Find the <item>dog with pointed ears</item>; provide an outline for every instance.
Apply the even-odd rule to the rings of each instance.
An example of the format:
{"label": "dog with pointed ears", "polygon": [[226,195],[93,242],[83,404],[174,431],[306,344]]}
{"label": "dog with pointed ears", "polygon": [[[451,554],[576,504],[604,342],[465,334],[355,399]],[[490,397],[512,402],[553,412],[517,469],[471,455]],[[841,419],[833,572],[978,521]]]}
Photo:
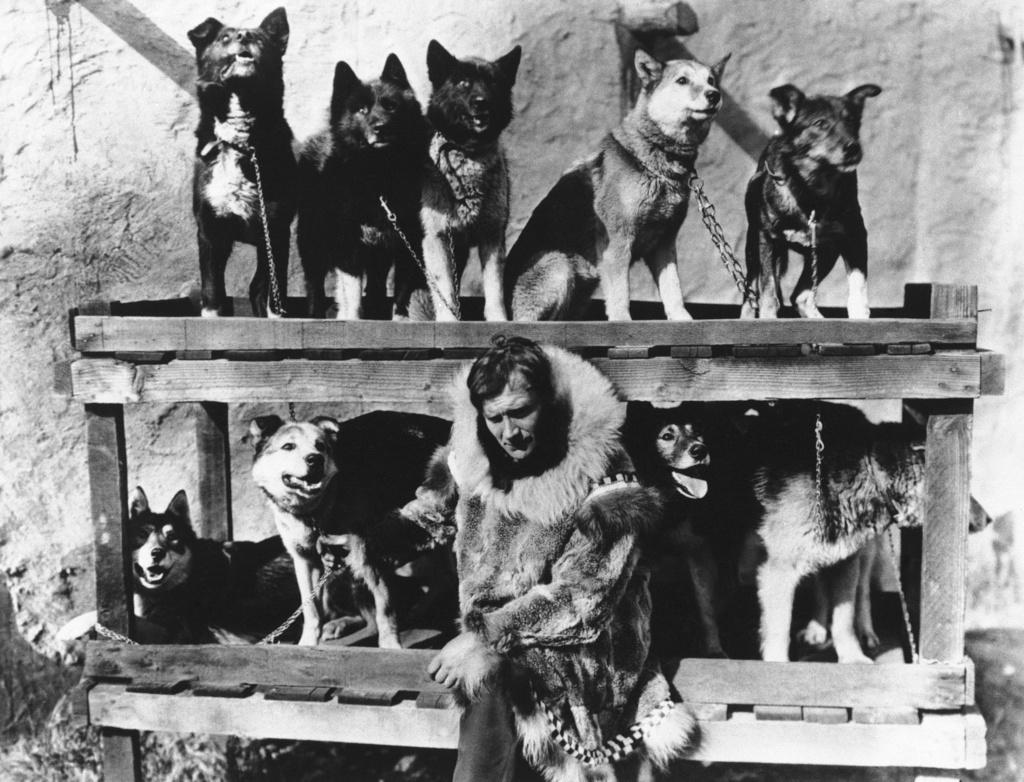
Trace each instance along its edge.
{"label": "dog with pointed ears", "polygon": [[536,208],[510,252],[507,262],[505,286],[514,320],[560,320],[581,318],[599,282],[604,290],[606,315],[611,320],[630,320],[629,268],[642,257],[653,275],[668,319],[685,320],[691,317],[684,304],[677,263],[676,237],[688,211],[690,180],[697,155],[722,104],[721,81],[728,56],[711,67],[695,60],[672,60],[663,64],[638,48],[634,64],[643,86],[633,109],[602,142],[597,152],[568,170]]}
{"label": "dog with pointed ears", "polygon": [[198,72],[197,91],[200,113],[194,169],[193,210],[197,226],[203,316],[220,316],[225,302],[225,268],[236,241],[257,246],[257,266],[248,291],[255,316],[280,315],[270,306],[272,274],[283,301],[286,292],[291,223],[296,207],[296,162],[291,148],[293,136],[283,112],[283,58],[290,34],[285,9],[277,8],[255,28],[230,27],[211,17],[187,33],[195,48]]}
{"label": "dog with pointed ears", "polygon": [[[867,290],[867,234],[859,204],[856,168],[864,156],[859,134],[865,99],[881,94],[881,88],[873,84],[860,85],[843,96],[807,95],[790,83],[771,90],[772,112],[782,132],[770,140],[748,185],[745,201],[748,224],[746,243],[747,287],[742,317],[776,318],[782,301],[781,278],[785,272],[790,248],[803,257],[803,268],[790,298],[801,317],[822,318],[815,300],[815,290],[842,255],[846,266],[848,289],[847,309],[849,318],[868,318],[870,314]],[[757,309],[752,308],[750,293],[756,294]]]}
{"label": "dog with pointed ears", "polygon": [[[386,281],[394,260],[394,318],[406,318],[413,284],[420,276],[401,239],[403,235],[418,253],[423,236],[419,218],[420,188],[428,135],[421,109],[398,57],[389,53],[379,79],[362,82],[345,61],[336,63],[328,128],[306,140],[299,159],[300,191],[297,232],[298,246],[305,274],[310,317],[323,317],[327,307],[323,281],[330,270],[337,272],[335,294],[338,320],[363,318],[363,284],[369,316],[385,317]],[[397,217],[396,226],[390,225],[382,200]]]}
{"label": "dog with pointed ears", "polygon": [[485,319],[493,321],[507,321],[504,292],[505,234],[509,217],[510,186],[507,160],[499,138],[513,117],[512,92],[521,58],[521,47],[517,46],[495,61],[457,58],[435,40],[430,41],[427,52],[428,75],[433,89],[426,114],[433,131],[422,189],[423,262],[429,291],[421,289],[414,319],[458,320],[459,281],[471,248],[477,247],[482,268]]}

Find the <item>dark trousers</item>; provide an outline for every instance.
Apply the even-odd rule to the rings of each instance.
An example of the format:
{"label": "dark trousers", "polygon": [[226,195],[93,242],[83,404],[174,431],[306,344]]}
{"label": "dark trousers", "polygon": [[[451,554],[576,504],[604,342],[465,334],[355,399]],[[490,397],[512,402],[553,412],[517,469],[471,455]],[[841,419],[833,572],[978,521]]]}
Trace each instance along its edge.
{"label": "dark trousers", "polygon": [[542,782],[543,778],[526,763],[519,751],[518,741],[511,704],[502,693],[487,693],[467,707],[461,719],[457,761],[452,782]]}

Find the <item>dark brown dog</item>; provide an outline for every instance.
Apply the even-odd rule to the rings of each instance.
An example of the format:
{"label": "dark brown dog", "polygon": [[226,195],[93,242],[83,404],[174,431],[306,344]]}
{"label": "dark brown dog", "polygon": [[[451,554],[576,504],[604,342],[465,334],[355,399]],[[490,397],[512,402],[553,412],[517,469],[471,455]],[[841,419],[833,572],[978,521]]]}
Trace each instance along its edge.
{"label": "dark brown dog", "polygon": [[[806,95],[790,83],[771,90],[773,114],[782,131],[769,142],[749,183],[745,199],[748,224],[746,247],[747,289],[756,293],[758,304],[757,318],[776,318],[782,297],[780,278],[785,272],[789,248],[803,255],[804,267],[790,298],[802,317],[823,317],[815,304],[815,285],[827,276],[841,254],[846,265],[849,290],[847,309],[850,318],[868,318],[870,314],[867,291],[867,235],[859,205],[856,167],[863,158],[859,135],[864,99],[880,94],[881,88],[873,84],[861,85],[843,96]],[[743,317],[756,317],[747,297],[743,309]],[[816,253],[817,279],[813,278]]]}
{"label": "dark brown dog", "polygon": [[[283,115],[282,60],[290,34],[285,10],[279,7],[254,28],[230,28],[214,18],[209,18],[187,33],[196,50],[198,72],[197,91],[200,111],[194,172],[193,209],[196,221],[202,289],[202,315],[211,317],[221,314],[225,298],[225,268],[235,242],[251,243],[257,247],[257,266],[248,291],[255,315],[274,314],[269,307],[271,266],[267,245],[272,249],[277,285],[283,299],[286,289],[291,221],[295,212],[295,160],[291,147],[292,133]],[[269,232],[264,227],[260,210],[265,209]]]}

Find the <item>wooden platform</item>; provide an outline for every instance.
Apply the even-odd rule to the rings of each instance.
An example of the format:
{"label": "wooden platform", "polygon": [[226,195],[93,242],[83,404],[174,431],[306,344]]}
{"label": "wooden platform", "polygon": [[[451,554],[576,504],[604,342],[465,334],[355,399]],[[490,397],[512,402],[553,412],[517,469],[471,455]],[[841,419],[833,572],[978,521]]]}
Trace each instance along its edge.
{"label": "wooden platform", "polygon": [[[973,399],[1003,392],[1003,358],[977,348],[977,290],[970,286],[911,285],[902,308],[876,312],[873,319],[737,321],[738,307],[693,305],[693,322],[667,323],[637,304],[632,322],[530,323],[526,324],[347,322],[302,319],[198,318],[190,301],[92,303],[71,314],[72,343],[80,356],[57,369],[56,386],[86,407],[100,623],[130,636],[133,622],[123,532],[127,511],[124,404],[197,402],[198,502],[206,536],[231,537],[229,403],[321,401],[340,417],[386,408],[448,415],[447,386],[456,367],[485,349],[495,332],[519,334],[578,351],[606,373],[625,397],[669,405],[685,400],[834,399],[901,399],[926,421],[925,501],[919,558],[904,556],[903,576],[924,665],[861,665],[684,660],[670,672],[680,694],[700,715],[703,741],[693,758],[701,761],[883,766],[930,770],[923,778],[955,778],[956,770],[984,766],[984,725],[973,704],[973,667],[964,659],[965,569]],[[138,778],[137,729],[192,730],[244,735],[432,747],[454,747],[457,722],[446,695],[422,674],[429,651],[281,647],[137,647],[92,643],[80,698],[92,723],[103,726],[108,780]],[[472,314],[477,303],[466,301],[462,311]]]}

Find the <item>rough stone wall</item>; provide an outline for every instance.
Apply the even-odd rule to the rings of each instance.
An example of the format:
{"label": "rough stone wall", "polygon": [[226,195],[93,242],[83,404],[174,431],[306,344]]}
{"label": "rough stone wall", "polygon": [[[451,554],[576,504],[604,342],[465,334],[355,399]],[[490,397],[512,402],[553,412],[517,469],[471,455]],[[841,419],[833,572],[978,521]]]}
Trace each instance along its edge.
{"label": "rough stone wall", "polygon": [[[43,653],[52,654],[54,627],[93,602],[83,410],[51,392],[52,363],[69,357],[65,312],[88,297],[133,300],[174,296],[198,276],[189,198],[196,112],[191,94],[193,55],[185,32],[211,14],[228,23],[256,24],[273,4],[241,0],[159,2],[155,0],[13,0],[0,9],[0,328],[4,360],[0,380],[0,566],[15,601],[17,629]],[[904,282],[929,280],[980,285],[983,345],[1008,354],[1008,394],[977,404],[975,494],[996,513],[1022,505],[1017,474],[1024,455],[1021,434],[1022,279],[1017,254],[1023,238],[1024,177],[1020,35],[1008,59],[1000,48],[998,15],[1013,17],[1012,4],[1001,0],[776,0],[693,1],[701,29],[685,43],[700,58],[713,61],[732,51],[725,82],[729,98],[756,130],[742,139],[716,127],[701,154],[700,167],[732,245],[742,247],[742,192],[753,167],[751,142],[773,132],[767,90],[788,80],[809,91],[840,92],[870,80],[885,89],[864,111],[861,199],[870,235],[872,302],[880,306],[900,304]],[[525,51],[515,93],[516,117],[505,138],[513,175],[512,239],[561,169],[588,152],[619,115],[619,55],[614,36],[615,0],[433,0],[345,0],[287,4],[292,33],[285,66],[287,115],[299,140],[319,128],[326,112],[334,63],[345,58],[364,78],[378,73],[388,52],[399,54],[422,101],[427,95],[425,44],[434,36],[456,54],[496,57],[518,43]],[[178,488],[196,492],[190,407],[137,407],[129,411],[129,481],[144,485],[154,505],[163,506]],[[691,216],[679,240],[684,289],[693,301],[735,301],[737,297],[698,220]],[[248,415],[271,411],[265,407],[232,410],[236,531],[247,538],[270,534],[272,525],[247,477],[248,455],[240,442]],[[255,261],[252,248],[242,248],[229,264],[229,289],[242,296]],[[846,292],[838,272],[821,288],[825,304],[842,305]],[[290,290],[302,291],[301,270],[293,254]],[[643,296],[653,295],[644,268],[633,275]]]}

